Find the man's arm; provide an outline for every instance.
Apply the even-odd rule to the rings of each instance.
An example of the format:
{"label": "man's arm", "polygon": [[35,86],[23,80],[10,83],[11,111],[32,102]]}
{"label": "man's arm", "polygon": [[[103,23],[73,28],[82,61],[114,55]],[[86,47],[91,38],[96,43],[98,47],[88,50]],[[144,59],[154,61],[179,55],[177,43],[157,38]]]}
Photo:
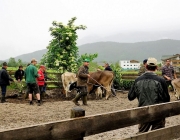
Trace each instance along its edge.
{"label": "man's arm", "polygon": [[169,102],[170,100],[170,95],[169,94],[167,85],[165,80],[163,78],[161,83],[163,90],[164,91],[162,97],[163,95],[163,101],[165,102]]}
{"label": "man's arm", "polygon": [[166,77],[165,68],[163,66],[162,71],[162,76],[167,80],[171,80],[171,78],[167,76]]}
{"label": "man's arm", "polygon": [[81,67],[78,72],[78,76],[82,78],[88,78],[89,76],[89,75],[85,73],[85,71],[83,67]]}
{"label": "man's arm", "polygon": [[131,87],[131,88],[128,94],[128,99],[131,101],[135,99],[136,98],[135,87],[135,82]]}

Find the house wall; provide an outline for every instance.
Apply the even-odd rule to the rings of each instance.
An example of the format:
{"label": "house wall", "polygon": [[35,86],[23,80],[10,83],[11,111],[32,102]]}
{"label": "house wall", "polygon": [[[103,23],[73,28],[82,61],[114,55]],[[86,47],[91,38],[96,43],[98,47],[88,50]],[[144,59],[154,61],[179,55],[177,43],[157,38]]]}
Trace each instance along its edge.
{"label": "house wall", "polygon": [[121,68],[126,69],[139,69],[140,67],[140,63],[131,63],[130,60],[123,60],[119,61],[119,64]]}

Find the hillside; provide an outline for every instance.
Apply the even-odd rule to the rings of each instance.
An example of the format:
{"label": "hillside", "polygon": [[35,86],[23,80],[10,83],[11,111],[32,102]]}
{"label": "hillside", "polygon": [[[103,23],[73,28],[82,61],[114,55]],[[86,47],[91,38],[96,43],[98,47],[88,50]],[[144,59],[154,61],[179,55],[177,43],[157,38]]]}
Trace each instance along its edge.
{"label": "hillside", "polygon": [[[94,60],[97,62],[103,61],[112,62],[116,62],[119,60],[129,60],[134,59],[140,61],[144,60],[146,58],[150,57],[154,57],[158,59],[160,62],[162,55],[168,55],[179,54],[180,52],[180,40],[176,40],[164,39],[165,40],[151,41],[147,42],[127,43],[107,42],[100,42],[92,43],[81,45],[79,47],[79,54],[89,53],[93,54],[94,53],[98,53],[98,58]],[[42,49],[44,50],[39,50],[34,52],[25,54],[15,57],[16,60],[20,59],[24,61],[24,62],[28,62],[33,58],[37,58],[35,59],[40,60],[42,57],[47,51],[47,49]]]}

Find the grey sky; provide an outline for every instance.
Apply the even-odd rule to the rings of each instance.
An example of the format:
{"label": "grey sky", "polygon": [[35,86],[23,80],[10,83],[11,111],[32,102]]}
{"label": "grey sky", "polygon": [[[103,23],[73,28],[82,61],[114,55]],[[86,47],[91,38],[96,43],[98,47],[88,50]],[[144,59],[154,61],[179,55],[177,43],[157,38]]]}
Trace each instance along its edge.
{"label": "grey sky", "polygon": [[77,17],[76,23],[74,24],[78,25],[82,24],[87,26],[87,29],[82,31],[78,31],[79,39],[89,35],[95,34],[99,36],[106,36],[120,32],[143,31],[171,30],[175,30],[179,29],[180,21],[180,0],[0,0],[0,60],[2,60],[19,55],[26,53],[32,52],[38,50],[45,49],[51,39],[48,31],[51,24],[53,20],[60,22],[67,23],[68,20],[75,16]]}

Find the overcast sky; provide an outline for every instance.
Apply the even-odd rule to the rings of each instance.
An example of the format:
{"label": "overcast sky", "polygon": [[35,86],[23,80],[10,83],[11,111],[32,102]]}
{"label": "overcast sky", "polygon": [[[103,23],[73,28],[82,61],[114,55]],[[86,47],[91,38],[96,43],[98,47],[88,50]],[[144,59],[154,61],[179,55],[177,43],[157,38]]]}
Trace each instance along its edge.
{"label": "overcast sky", "polygon": [[51,39],[50,32],[47,32],[52,25],[52,21],[57,20],[55,21],[66,23],[73,17],[77,17],[75,24],[78,25],[82,24],[87,26],[87,29],[82,31],[78,31],[79,39],[92,34],[97,35],[102,37],[114,34],[120,32],[143,31],[173,30],[179,29],[180,21],[180,0],[0,0],[0,60],[8,59],[10,57],[14,57],[26,53],[33,52],[39,50],[45,49]]}

